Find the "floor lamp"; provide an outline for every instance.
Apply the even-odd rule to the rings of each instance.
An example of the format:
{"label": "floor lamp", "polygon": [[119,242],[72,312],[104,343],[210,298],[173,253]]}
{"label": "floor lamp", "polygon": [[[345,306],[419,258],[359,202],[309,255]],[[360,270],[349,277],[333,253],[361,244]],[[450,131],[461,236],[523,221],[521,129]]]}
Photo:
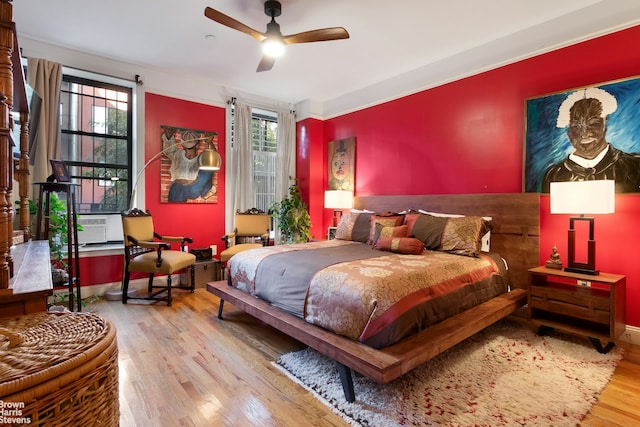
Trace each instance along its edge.
{"label": "floor lamp", "polygon": [[[565,271],[594,275],[598,275],[600,271],[595,268],[595,244],[594,231],[595,221],[593,217],[585,217],[584,214],[606,214],[615,212],[615,183],[611,180],[592,180],[590,181],[560,182],[554,182],[550,184],[550,213],[555,214],[580,214],[580,216],[571,216],[568,234],[567,266]],[[589,221],[589,235],[587,243],[587,262],[583,263],[575,261],[575,251],[576,243],[574,226],[576,221]]]}
{"label": "floor lamp", "polygon": [[333,223],[333,227],[337,227],[343,209],[348,209],[352,208],[353,204],[353,192],[349,191],[341,190],[330,190],[326,191],[325,190],[324,203],[325,208],[329,208],[334,209]]}

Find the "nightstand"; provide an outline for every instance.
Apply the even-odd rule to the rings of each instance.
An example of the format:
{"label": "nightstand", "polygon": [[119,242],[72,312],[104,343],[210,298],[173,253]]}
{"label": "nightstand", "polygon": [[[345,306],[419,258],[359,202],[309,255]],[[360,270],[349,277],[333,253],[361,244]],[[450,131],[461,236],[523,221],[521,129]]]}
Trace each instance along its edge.
{"label": "nightstand", "polygon": [[[553,329],[558,329],[588,337],[596,349],[601,353],[606,353],[615,346],[615,342],[624,332],[626,327],[625,320],[626,276],[608,273],[589,275],[542,267],[529,269],[529,280],[528,313],[529,319],[540,326],[538,333],[541,335]],[[606,346],[602,345],[601,340],[607,341]]]}

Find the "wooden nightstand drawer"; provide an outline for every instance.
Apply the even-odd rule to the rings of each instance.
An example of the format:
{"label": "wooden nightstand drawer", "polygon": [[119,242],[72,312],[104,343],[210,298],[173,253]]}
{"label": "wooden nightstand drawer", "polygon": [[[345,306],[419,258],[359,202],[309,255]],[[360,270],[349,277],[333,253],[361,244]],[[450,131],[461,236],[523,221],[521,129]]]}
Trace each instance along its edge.
{"label": "wooden nightstand drawer", "polygon": [[[540,333],[553,329],[559,329],[587,336],[600,352],[607,352],[626,328],[625,321],[626,276],[604,273],[597,275],[587,275],[540,267],[529,269],[529,285],[528,308],[529,319],[541,326]],[[603,347],[599,339],[606,339],[609,343]]]}
{"label": "wooden nightstand drawer", "polygon": [[600,310],[609,313],[610,309],[610,303],[609,292],[604,290],[587,287],[572,286],[560,284],[551,283],[547,286],[531,286],[530,290],[531,298],[545,303],[575,306],[596,310]]}

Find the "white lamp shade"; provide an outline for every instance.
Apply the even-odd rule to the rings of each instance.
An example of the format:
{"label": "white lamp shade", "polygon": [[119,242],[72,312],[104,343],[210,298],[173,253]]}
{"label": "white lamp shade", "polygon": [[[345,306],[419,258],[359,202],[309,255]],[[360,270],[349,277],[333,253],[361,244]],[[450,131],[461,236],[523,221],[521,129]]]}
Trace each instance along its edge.
{"label": "white lamp shade", "polygon": [[588,181],[562,182],[552,182],[550,185],[550,212],[553,214],[606,214],[615,212],[615,182],[612,180],[592,180]]}
{"label": "white lamp shade", "polygon": [[325,208],[340,209],[349,209],[353,207],[353,192],[341,190],[331,190],[325,191],[324,204]]}

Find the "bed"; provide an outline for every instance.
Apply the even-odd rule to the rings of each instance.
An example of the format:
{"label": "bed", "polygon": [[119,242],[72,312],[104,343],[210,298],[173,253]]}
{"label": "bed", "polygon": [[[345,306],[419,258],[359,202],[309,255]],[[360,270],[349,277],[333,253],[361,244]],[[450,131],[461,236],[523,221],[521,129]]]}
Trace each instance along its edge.
{"label": "bed", "polygon": [[[491,292],[482,291],[480,299],[465,294],[449,300],[470,300],[475,302],[462,304],[445,317],[429,321],[415,320],[415,312],[433,311],[421,305],[407,308],[407,301],[414,301],[416,295],[439,294],[438,289],[459,289],[451,284],[459,274],[446,275],[449,270],[461,268],[438,264],[440,273],[422,275],[412,271],[410,265],[436,262],[423,260],[421,255],[371,250],[356,250],[357,245],[368,246],[350,241],[329,241],[304,244],[305,248],[275,247],[272,251],[284,252],[276,256],[259,249],[235,263],[230,263],[229,282],[212,282],[206,288],[221,299],[219,318],[225,301],[335,360],[347,401],[355,400],[352,377],[354,371],[380,383],[386,383],[398,377],[523,306],[526,301],[527,269],[539,264],[539,196],[535,193],[511,194],[439,195],[415,196],[369,196],[356,198],[354,207],[359,210],[382,212],[418,211],[445,212],[477,217],[491,217],[491,253],[453,255],[437,250],[424,252],[431,257],[450,258],[471,265],[472,276],[483,285],[475,290],[491,288]],[[419,290],[397,296],[386,308],[401,307],[414,324],[410,326],[400,322],[398,327],[388,319],[388,313],[376,306],[365,308],[364,320],[335,321],[336,313],[356,312],[361,308],[354,304],[325,315],[321,310],[323,304],[336,308],[322,299],[323,295],[340,295],[340,289],[353,279],[345,272],[361,269],[363,265],[376,267],[381,271],[391,270],[393,265],[403,265],[398,269],[409,273],[398,280],[406,287],[418,286],[429,276],[437,276],[439,281],[428,286],[429,291]],[[314,266],[308,274],[310,285],[302,297],[296,296],[291,287],[280,288],[278,282],[290,282],[280,278],[278,264],[285,261],[289,266],[306,264],[303,259],[323,259],[330,258],[323,267]],[[380,224],[376,230],[384,235],[401,229],[401,223],[385,223],[384,232]],[[336,262],[331,256],[319,255],[336,251],[352,253],[349,259]],[[251,265],[268,265],[266,259],[274,265],[275,270],[253,271]],[[344,282],[332,288],[326,286],[344,276]],[[304,275],[304,269],[293,269],[296,276]],[[278,295],[293,295],[291,299],[278,300]],[[347,290],[338,300],[346,300],[351,290]],[[368,239],[372,239],[375,230],[372,226]],[[508,274],[504,275],[504,260],[508,268]],[[372,285],[367,282],[363,287],[370,290]],[[404,242],[411,239],[390,240]],[[376,299],[377,305],[385,305]]]}

